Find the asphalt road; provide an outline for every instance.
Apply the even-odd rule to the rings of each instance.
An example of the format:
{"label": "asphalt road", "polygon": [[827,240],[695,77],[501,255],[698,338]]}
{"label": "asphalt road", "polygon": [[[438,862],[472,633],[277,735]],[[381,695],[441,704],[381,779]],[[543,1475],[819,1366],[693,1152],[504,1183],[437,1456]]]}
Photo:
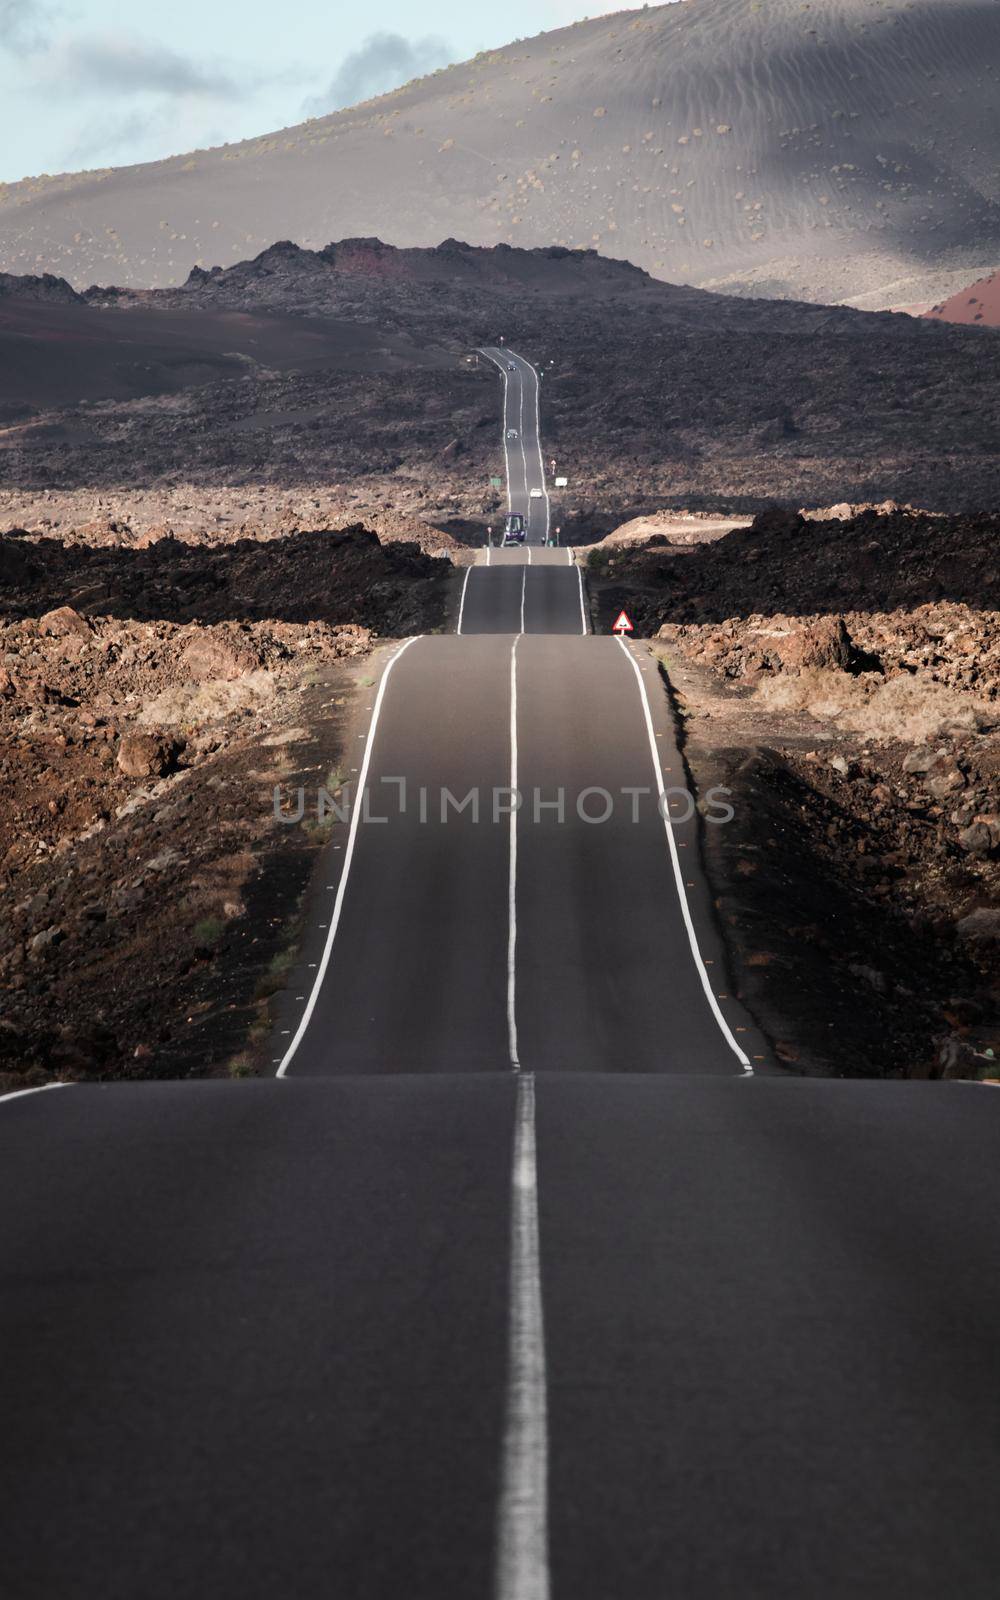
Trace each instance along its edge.
{"label": "asphalt road", "polygon": [[480,352],[497,366],[503,385],[502,434],[506,473],[508,511],[522,514],[525,520],[526,542],[530,545],[545,546],[548,539],[551,511],[541,447],[541,383],[538,369],[518,353],[505,347],[488,346]]}
{"label": "asphalt road", "polygon": [[[516,1092],[512,1075],[502,1073],[70,1089],[1,1104],[4,1597],[169,1600],[180,1595],[417,1598],[492,1596],[495,1521],[504,1433],[510,1144]],[[548,1390],[550,1593],[583,1599],[742,1596],[994,1596],[1000,1549],[997,1515],[997,1116],[991,1091],[958,1085],[825,1083],[713,1077],[538,1074],[538,1168]]]}
{"label": "asphalt road", "polygon": [[577,636],[590,630],[582,571],[574,562],[570,549],[526,548],[488,548],[478,564],[468,567],[460,604],[458,631],[463,635],[537,633]]}
{"label": "asphalt road", "polygon": [[580,573],[564,551],[483,552],[465,591],[461,633],[408,642],[385,667],[356,745],[370,805],[339,822],[307,908],[307,935],[282,1006],[271,1081],[79,1086],[0,1101],[0,1398],[4,1600],[174,1600],[178,1595],[309,1600],[660,1600],[675,1597],[993,1597],[998,1565],[1000,1102],[993,1090],[970,1085],[808,1082],[780,1074],[730,991],[664,691],[644,650],[590,635]]}

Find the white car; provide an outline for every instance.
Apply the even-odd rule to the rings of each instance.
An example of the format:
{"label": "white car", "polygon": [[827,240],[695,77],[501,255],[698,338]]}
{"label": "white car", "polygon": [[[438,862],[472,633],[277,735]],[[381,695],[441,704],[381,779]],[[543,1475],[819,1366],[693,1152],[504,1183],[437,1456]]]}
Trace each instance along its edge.
{"label": "white car", "polygon": [[535,487],[530,490],[529,498],[534,499],[543,498],[543,491],[539,488]]}

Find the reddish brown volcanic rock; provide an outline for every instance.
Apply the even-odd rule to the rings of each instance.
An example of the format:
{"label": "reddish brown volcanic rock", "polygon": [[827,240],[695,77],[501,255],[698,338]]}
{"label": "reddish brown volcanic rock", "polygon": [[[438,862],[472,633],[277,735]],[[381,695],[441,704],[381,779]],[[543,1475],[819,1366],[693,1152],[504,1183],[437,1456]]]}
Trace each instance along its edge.
{"label": "reddish brown volcanic rock", "polygon": [[929,319],[964,324],[977,324],[989,327],[1000,327],[1000,270],[954,295],[925,314]]}

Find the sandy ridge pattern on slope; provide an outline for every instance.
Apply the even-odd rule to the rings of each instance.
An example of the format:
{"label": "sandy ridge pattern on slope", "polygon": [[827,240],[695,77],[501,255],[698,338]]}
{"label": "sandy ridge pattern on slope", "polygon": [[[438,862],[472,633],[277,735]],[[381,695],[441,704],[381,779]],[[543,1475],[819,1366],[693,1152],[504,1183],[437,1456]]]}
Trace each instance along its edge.
{"label": "sandy ridge pattern on slope", "polygon": [[996,100],[1000,52],[1000,15],[992,0],[923,0],[907,5],[870,0],[694,0],[597,18],[492,51],[371,102],[265,137],[133,168],[27,180],[0,189],[0,270],[58,272],[82,287],[96,279],[137,285],[177,283],[194,264],[230,263],[281,236],[317,247],[339,231],[425,245],[456,234],[478,243],[591,244],[675,281],[832,301],[863,296],[866,307],[932,302],[995,265],[1000,243]]}

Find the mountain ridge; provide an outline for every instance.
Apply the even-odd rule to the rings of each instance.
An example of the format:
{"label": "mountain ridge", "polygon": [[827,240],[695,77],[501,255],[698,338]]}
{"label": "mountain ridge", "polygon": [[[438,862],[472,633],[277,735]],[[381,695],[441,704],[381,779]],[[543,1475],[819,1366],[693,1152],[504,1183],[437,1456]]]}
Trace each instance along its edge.
{"label": "mountain ridge", "polygon": [[422,247],[458,235],[476,245],[585,246],[631,261],[659,278],[737,293],[854,303],[869,308],[939,301],[994,268],[1000,253],[1000,131],[993,111],[1000,74],[1000,7],[988,0],[775,0],[688,0],[581,22],[484,54],[363,104],[261,138],[130,168],[40,179],[0,187],[0,271],[59,273],[77,288],[96,281],[163,287],[181,282],[193,266],[228,265],[281,237],[312,248],[345,234]]}

